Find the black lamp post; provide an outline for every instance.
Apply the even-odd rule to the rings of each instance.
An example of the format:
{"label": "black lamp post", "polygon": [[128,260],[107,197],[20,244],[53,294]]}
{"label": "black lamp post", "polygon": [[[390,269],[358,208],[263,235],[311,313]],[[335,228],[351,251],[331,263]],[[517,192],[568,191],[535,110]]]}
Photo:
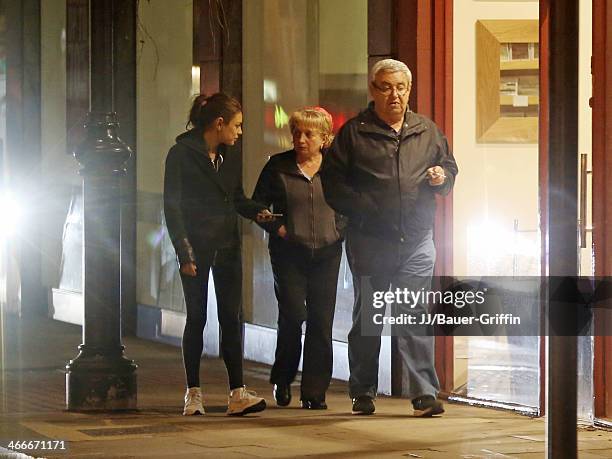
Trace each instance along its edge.
{"label": "black lamp post", "polygon": [[79,348],[79,354],[66,366],[67,406],[68,410],[119,410],[136,409],[137,401],[136,364],[124,356],[121,335],[121,180],[125,176],[132,151],[118,136],[118,120],[114,110],[114,28],[115,12],[126,0],[90,0],[91,84],[91,107],[86,124],[87,136],[84,142],[78,146],[74,154],[81,167],[80,174],[83,178],[84,231],[83,272],[84,318],[83,325],[83,341]]}
{"label": "black lamp post", "polygon": [[117,137],[118,124],[116,114],[91,112],[86,123],[87,139],[75,150],[75,157],[82,168],[80,172],[83,178],[84,227],[84,278],[83,282],[84,302],[83,342],[79,347],[79,355],[66,366],[67,406],[68,410],[104,410],[135,409],[137,400],[136,365],[123,355],[124,346],[121,341],[121,306],[120,281],[121,275],[120,252],[120,179],[126,172],[126,164],[132,154],[128,146]]}

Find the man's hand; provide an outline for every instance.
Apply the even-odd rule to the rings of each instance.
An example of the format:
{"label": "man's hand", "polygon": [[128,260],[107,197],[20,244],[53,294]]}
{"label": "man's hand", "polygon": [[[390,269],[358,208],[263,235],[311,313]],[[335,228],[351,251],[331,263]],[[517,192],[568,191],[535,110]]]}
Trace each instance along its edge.
{"label": "man's hand", "polygon": [[287,231],[284,225],[283,225],[279,227],[277,231],[278,236],[282,238],[282,239],[286,239],[287,235]]}
{"label": "man's hand", "polygon": [[195,263],[183,263],[180,268],[180,272],[185,275],[192,277],[195,277],[197,274],[197,267]]}
{"label": "man's hand", "polygon": [[427,170],[427,177],[429,181],[429,185],[436,186],[442,185],[445,181],[446,175],[445,177],[444,169],[440,166],[433,166]]}

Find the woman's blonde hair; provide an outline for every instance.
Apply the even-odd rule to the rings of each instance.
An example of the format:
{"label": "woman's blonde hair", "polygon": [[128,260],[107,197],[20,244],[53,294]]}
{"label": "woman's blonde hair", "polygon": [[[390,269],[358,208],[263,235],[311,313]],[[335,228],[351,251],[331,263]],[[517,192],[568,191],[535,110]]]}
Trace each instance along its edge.
{"label": "woman's blonde hair", "polygon": [[304,107],[293,112],[289,120],[289,125],[292,135],[298,127],[313,129],[320,131],[324,140],[324,147],[329,147],[333,139],[333,120],[331,114],[321,107]]}

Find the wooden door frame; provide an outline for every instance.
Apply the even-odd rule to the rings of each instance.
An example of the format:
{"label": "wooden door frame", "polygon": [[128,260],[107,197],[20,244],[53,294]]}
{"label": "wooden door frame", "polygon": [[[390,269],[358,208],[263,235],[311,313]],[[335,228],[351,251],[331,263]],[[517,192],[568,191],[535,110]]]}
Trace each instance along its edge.
{"label": "wooden door frame", "polygon": [[[539,0],[539,45],[540,49],[539,76],[540,80],[539,93],[538,161],[539,165],[538,197],[539,201],[541,246],[541,276],[545,278],[548,274],[547,244],[548,240],[548,189],[546,185],[548,181],[549,123],[549,64],[548,60],[549,38],[549,24],[548,13],[550,0]],[[540,376],[539,381],[539,413],[542,417],[546,411],[546,338],[542,319],[540,340],[539,361]],[[546,312],[546,304],[542,301],[540,309],[540,317],[544,319]]]}
{"label": "wooden door frame", "polygon": [[[593,49],[592,60],[593,90],[592,107],[593,111],[592,194],[599,197],[593,200],[593,239],[596,276],[612,276],[612,271],[612,66],[612,62],[606,58],[606,51],[612,51],[612,33],[607,33],[606,26],[612,22],[612,0],[593,0]],[[595,417],[612,417],[612,336],[594,336],[594,392],[595,398],[594,413]],[[605,330],[611,330],[612,324],[609,323],[599,328]]]}
{"label": "wooden door frame", "polygon": [[[593,93],[591,101],[593,119],[592,124],[592,195],[599,198],[593,200],[593,246],[595,262],[595,276],[612,276],[612,88],[612,62],[606,58],[606,53],[612,49],[612,34],[608,34],[606,25],[612,23],[612,0],[593,0],[592,53],[591,69],[593,82]],[[612,417],[612,336],[594,336],[593,382],[594,386],[594,418]],[[551,0],[540,0],[540,57],[540,184],[548,182],[548,106],[548,63],[545,58],[548,45],[548,20],[547,11]],[[547,231],[545,224],[547,220],[547,191],[545,187],[540,188],[540,206],[542,226],[542,247],[545,247]],[[545,372],[541,371],[541,414],[545,414]],[[541,339],[541,369],[545,364],[545,337]],[[597,324],[599,330],[612,330],[612,323]],[[542,276],[548,275],[544,257]]]}
{"label": "wooden door frame", "polygon": [[[453,137],[453,0],[395,0],[395,32],[396,54],[398,59],[404,62],[412,69],[414,80],[410,103],[413,110],[432,119],[445,134],[452,150]],[[437,257],[434,276],[452,275],[453,266],[453,200],[452,193],[445,197],[437,197],[434,238],[437,251]],[[436,336],[435,357],[436,370],[440,381],[442,395],[449,395],[454,387],[454,366],[453,337]]]}

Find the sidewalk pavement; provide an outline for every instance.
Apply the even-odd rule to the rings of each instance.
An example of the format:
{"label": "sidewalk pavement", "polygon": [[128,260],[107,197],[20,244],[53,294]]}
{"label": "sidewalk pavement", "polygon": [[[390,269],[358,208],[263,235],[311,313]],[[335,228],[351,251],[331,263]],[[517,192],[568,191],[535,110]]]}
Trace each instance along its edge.
{"label": "sidewalk pavement", "polygon": [[[345,382],[333,381],[327,397],[329,409],[325,411],[301,410],[295,397],[289,408],[279,408],[274,405],[268,380],[269,366],[245,362],[245,376],[247,387],[266,397],[269,408],[264,412],[240,418],[226,416],[227,392],[225,370],[221,359],[205,359],[201,365],[206,416],[183,417],[181,413],[184,390],[184,380],[180,349],[135,338],[125,339],[126,355],[138,363],[138,412],[85,414],[65,411],[65,364],[77,354],[77,346],[80,342],[80,327],[49,320],[29,318],[9,320],[5,320],[2,327],[2,370],[0,382],[0,457],[11,457],[6,447],[11,440],[62,440],[67,450],[22,450],[28,457],[93,458],[280,458],[297,457],[362,458],[544,458],[545,422],[508,412],[446,403],[446,413],[440,418],[421,419],[410,417],[411,408],[408,400],[390,397],[379,397],[375,416],[352,416]],[[612,432],[582,428],[579,432],[580,459],[612,458]],[[299,394],[297,385],[292,392]]]}

